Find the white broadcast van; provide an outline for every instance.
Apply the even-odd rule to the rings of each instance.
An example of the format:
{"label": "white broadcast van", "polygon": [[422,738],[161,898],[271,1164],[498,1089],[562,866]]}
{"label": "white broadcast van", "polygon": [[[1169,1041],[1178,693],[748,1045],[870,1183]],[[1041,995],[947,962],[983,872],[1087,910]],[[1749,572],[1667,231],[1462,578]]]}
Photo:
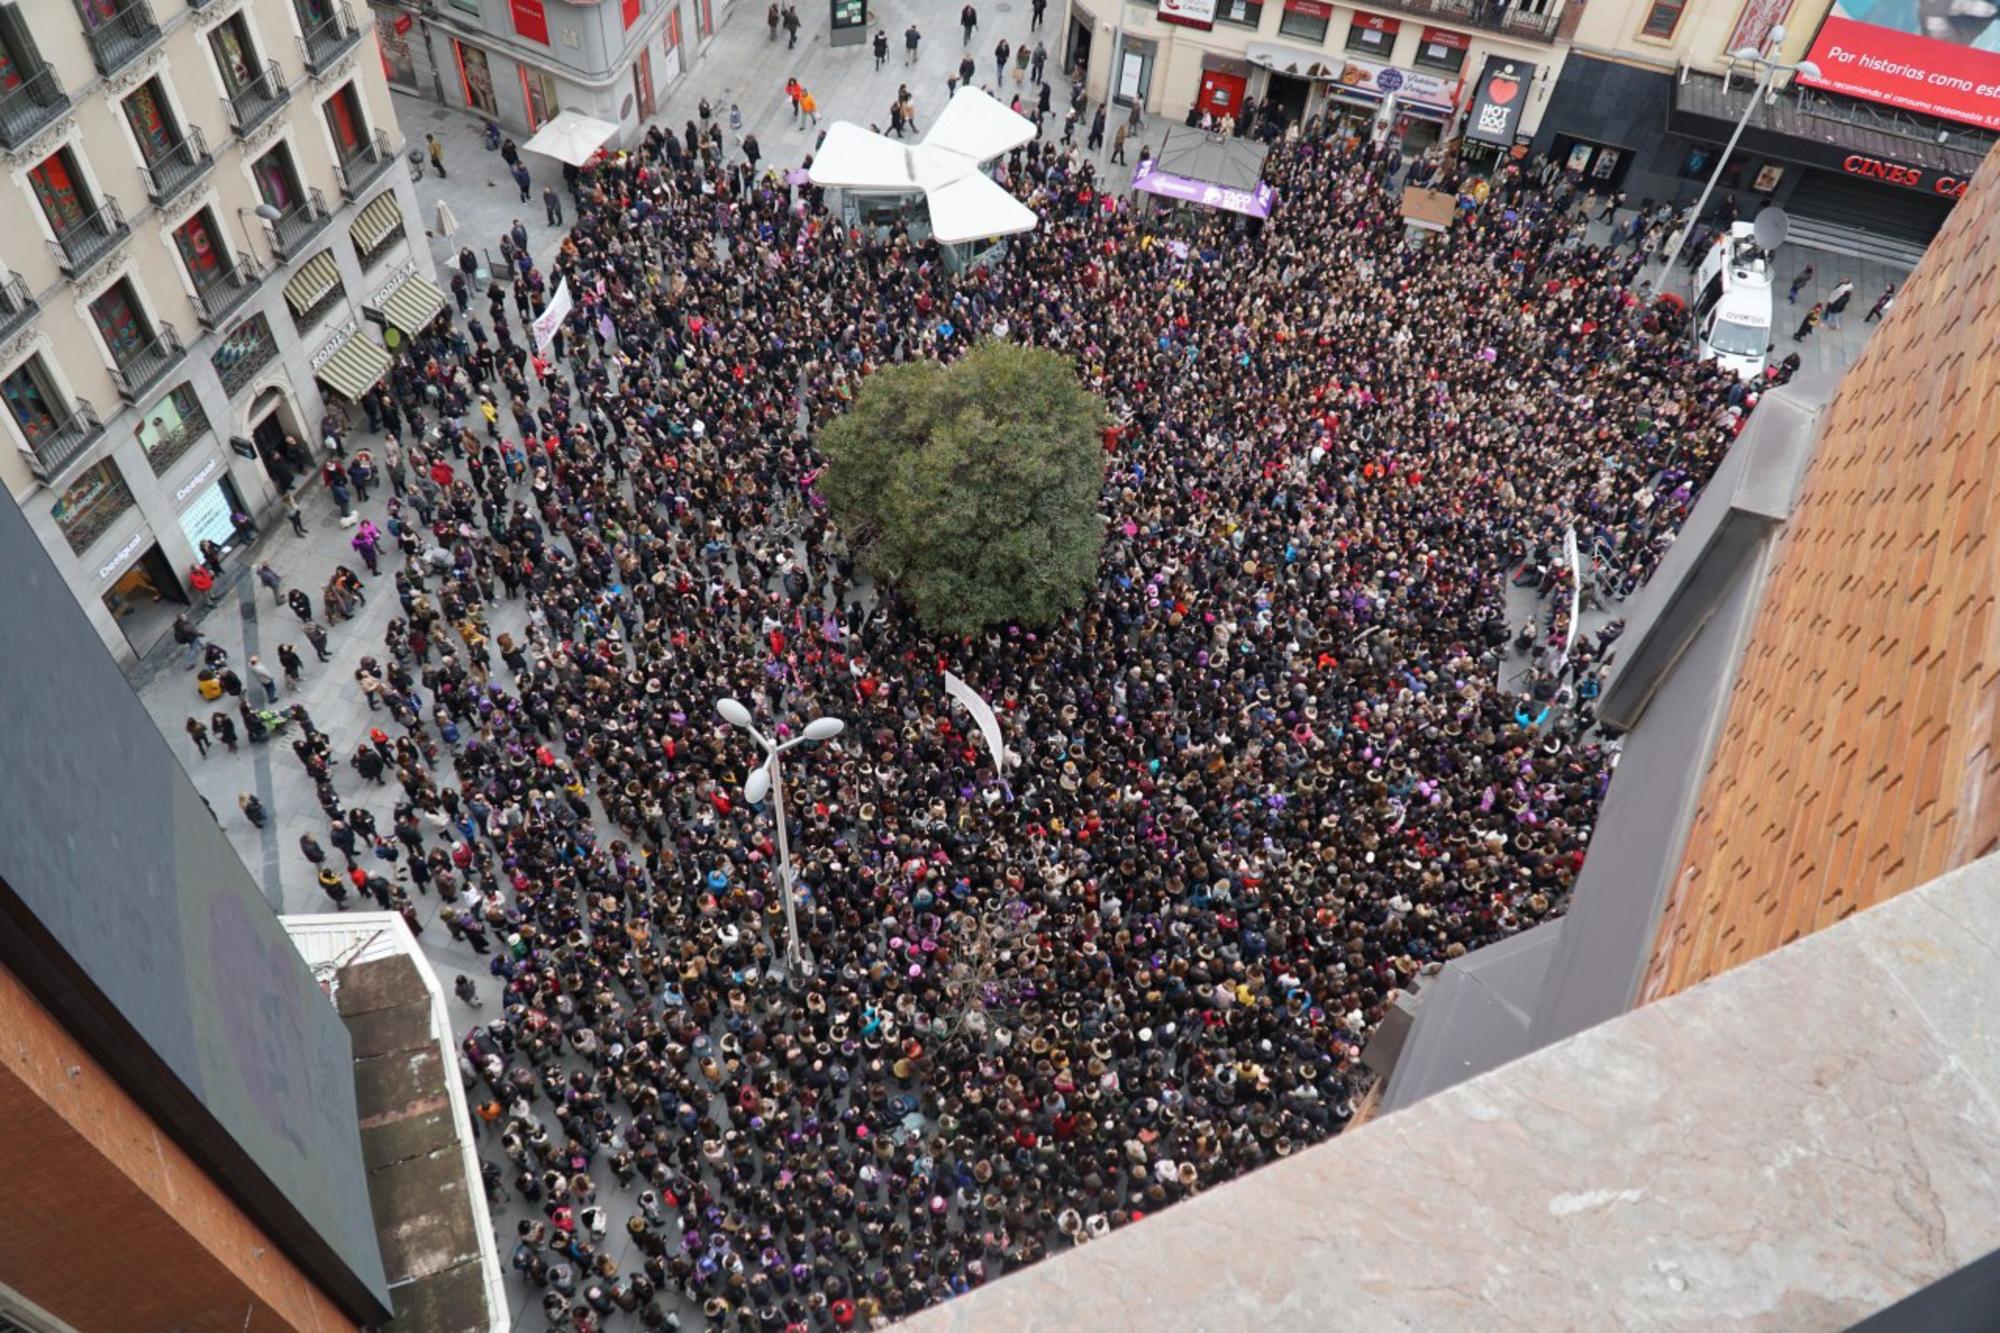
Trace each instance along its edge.
{"label": "white broadcast van", "polygon": [[1763,374],[1772,340],[1773,278],[1770,252],[1758,242],[1752,223],[1738,220],[1727,235],[1712,246],[1698,267],[1692,315],[1693,332],[1700,358],[1716,360],[1743,379],[1753,379]]}

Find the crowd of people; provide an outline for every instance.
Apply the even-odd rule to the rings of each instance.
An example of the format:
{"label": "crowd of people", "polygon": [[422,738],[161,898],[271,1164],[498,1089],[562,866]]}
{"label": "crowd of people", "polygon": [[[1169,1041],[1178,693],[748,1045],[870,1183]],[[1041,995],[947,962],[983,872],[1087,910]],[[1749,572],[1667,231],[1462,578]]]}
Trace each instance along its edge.
{"label": "crowd of people", "polygon": [[[1508,579],[1546,567],[1564,528],[1641,573],[1657,557],[1754,401],[1649,312],[1634,256],[1586,245],[1578,183],[1537,162],[1469,171],[1312,122],[1274,144],[1264,169],[1280,200],[1267,224],[1216,214],[1145,215],[1061,143],[1034,143],[998,165],[1041,220],[996,263],[960,272],[908,235],[850,232],[815,189],[725,158],[716,137],[660,131],[579,176],[572,229],[546,274],[519,248],[509,277],[535,308],[565,279],[578,307],[544,358],[496,284],[476,337],[464,306],[418,337],[368,411],[394,457],[379,552],[398,613],[365,664],[373,774],[341,792],[328,773],[344,746],[302,727],[352,884],[382,900],[434,893],[494,977],[462,1049],[496,1184],[528,1208],[511,1261],[554,1327],[665,1326],[684,1300],[716,1327],[765,1330],[870,1327],[1092,1238],[1336,1134],[1368,1084],[1359,1053],[1386,1005],[1424,970],[1561,911],[1610,772],[1580,681],[1607,649],[1557,616],[1529,627],[1552,669],[1506,680]],[[1059,349],[1121,424],[1107,438],[1102,580],[1086,607],[1059,622],[937,642],[868,577],[816,495],[812,426],[843,410],[876,365],[956,354],[989,336]],[[847,729],[786,767],[807,976],[786,978],[773,818],[742,793],[759,751],[714,712],[730,696],[781,739],[823,714]],[[1462,197],[1445,244],[1407,244],[1397,202],[1409,179]],[[941,686],[950,669],[997,708],[1013,761],[1001,772]],[[623,1269],[605,1200],[616,1189],[635,1200]],[[322,884],[342,867],[313,842]]]}

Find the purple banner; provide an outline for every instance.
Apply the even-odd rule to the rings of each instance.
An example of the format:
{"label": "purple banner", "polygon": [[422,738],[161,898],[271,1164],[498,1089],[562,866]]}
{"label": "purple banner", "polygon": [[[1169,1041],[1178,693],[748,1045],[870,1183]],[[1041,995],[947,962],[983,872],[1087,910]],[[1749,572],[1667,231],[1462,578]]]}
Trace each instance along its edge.
{"label": "purple banner", "polygon": [[1259,218],[1267,218],[1275,201],[1275,189],[1267,183],[1260,180],[1252,190],[1244,190],[1156,171],[1152,159],[1139,163],[1131,182],[1132,188],[1141,192]]}

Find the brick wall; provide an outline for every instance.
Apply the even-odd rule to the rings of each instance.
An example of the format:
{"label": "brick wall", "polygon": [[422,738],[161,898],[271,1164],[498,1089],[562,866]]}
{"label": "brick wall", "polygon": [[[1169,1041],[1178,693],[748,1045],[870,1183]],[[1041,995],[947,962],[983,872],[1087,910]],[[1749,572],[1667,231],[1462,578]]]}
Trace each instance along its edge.
{"label": "brick wall", "polygon": [[[1992,615],[2000,571],[1992,536],[2000,518],[2000,160],[1991,157],[1838,390],[1757,620],[1640,993],[1641,1002],[1671,994],[2000,848],[2000,622]],[[1878,293],[1861,291],[1849,312],[1860,319]]]}
{"label": "brick wall", "polygon": [[285,1329],[338,1333],[355,1327],[155,1124],[10,973],[0,968],[0,1175],[10,1200],[0,1211],[0,1277],[27,1298],[81,1331],[174,1329],[179,1333],[256,1333]]}

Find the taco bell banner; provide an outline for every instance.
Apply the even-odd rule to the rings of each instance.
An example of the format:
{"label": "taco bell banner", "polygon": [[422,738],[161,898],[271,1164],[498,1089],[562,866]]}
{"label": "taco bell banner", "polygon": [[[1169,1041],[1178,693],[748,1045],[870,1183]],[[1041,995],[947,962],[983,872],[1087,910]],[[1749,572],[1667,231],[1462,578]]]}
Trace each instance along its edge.
{"label": "taco bell banner", "polygon": [[1533,64],[1497,55],[1490,56],[1478,83],[1465,126],[1465,138],[1504,147],[1512,146],[1520,129],[1528,91],[1536,70]]}
{"label": "taco bell banner", "polygon": [[1261,180],[1250,191],[1178,176],[1156,170],[1152,159],[1145,159],[1135,170],[1131,184],[1137,191],[1258,218],[1268,218],[1275,200],[1275,188]]}

